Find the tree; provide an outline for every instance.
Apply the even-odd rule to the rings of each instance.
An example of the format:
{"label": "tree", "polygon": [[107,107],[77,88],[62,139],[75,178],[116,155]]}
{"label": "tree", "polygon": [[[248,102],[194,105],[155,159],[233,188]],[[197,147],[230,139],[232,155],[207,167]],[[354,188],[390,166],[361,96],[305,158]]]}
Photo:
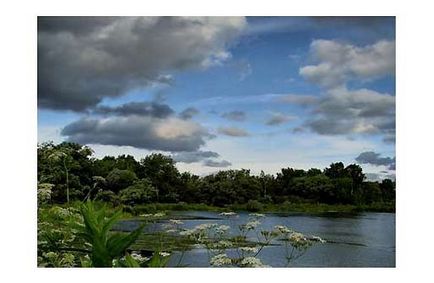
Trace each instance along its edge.
{"label": "tree", "polygon": [[139,175],[140,178],[147,178],[150,180],[157,191],[157,201],[178,202],[179,200],[179,195],[178,191],[180,187],[180,175],[178,170],[175,166],[175,163],[171,157],[160,154],[152,154],[147,156],[143,159],[140,162],[141,167]]}
{"label": "tree", "polygon": [[385,201],[395,201],[395,194],[396,194],[395,190],[396,184],[390,179],[384,179],[380,184],[380,191],[381,189],[382,199]]}
{"label": "tree", "polygon": [[131,171],[127,170],[114,169],[107,175],[106,179],[107,183],[107,187],[111,190],[116,193],[123,189],[124,189],[133,184],[137,179],[137,177],[135,173]]}
{"label": "tree", "polygon": [[148,179],[142,179],[137,181],[132,185],[124,189],[119,192],[121,202],[125,204],[130,205],[149,203],[156,200],[156,196],[157,194],[155,189],[151,183]]}
{"label": "tree", "polygon": [[378,182],[364,182],[362,187],[363,189],[363,194],[364,202],[368,204],[370,204],[374,202],[378,202],[381,201],[381,190],[379,185]]}
{"label": "tree", "polygon": [[330,164],[330,167],[324,169],[324,174],[330,178],[333,179],[347,177],[347,172],[345,171],[344,164],[341,162],[336,162],[338,163],[334,163]]}

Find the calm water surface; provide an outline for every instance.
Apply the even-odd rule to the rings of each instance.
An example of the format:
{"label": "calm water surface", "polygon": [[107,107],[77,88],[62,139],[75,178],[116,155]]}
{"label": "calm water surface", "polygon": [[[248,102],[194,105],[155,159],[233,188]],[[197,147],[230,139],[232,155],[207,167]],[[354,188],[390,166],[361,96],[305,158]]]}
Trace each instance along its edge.
{"label": "calm water surface", "polygon": [[[294,267],[395,267],[395,214],[389,213],[363,213],[355,215],[330,214],[322,215],[294,214],[269,214],[260,220],[262,224],[256,229],[272,229],[276,225],[285,225],[297,231],[310,235],[317,235],[329,242],[324,244],[315,244],[301,257],[290,263]],[[211,218],[206,220],[200,219],[182,220],[185,224],[181,226],[188,229],[203,223],[215,223],[229,225],[234,233],[238,230],[237,225],[248,221],[248,213],[240,213],[237,218],[230,220],[220,217],[218,213],[197,211],[175,212],[173,218],[177,215],[196,216],[200,218]],[[277,245],[265,247],[258,256],[264,264],[274,267],[286,267],[284,246]],[[208,267],[208,257],[206,249],[196,248],[184,253],[182,263],[191,267]],[[174,253],[169,264],[175,267],[178,262],[179,253]],[[135,223],[125,223],[121,225],[129,230],[127,226],[136,226]],[[252,233],[252,239],[256,239]]]}

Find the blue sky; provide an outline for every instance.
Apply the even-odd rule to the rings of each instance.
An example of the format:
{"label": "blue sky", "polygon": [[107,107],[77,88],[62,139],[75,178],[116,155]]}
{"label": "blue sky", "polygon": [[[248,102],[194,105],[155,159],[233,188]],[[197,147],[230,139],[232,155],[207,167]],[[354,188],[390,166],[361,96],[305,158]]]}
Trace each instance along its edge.
{"label": "blue sky", "polygon": [[[225,169],[249,168],[254,172],[276,173],[283,167],[309,168],[314,167],[323,169],[332,162],[359,163],[373,179],[394,175],[394,167],[381,161],[395,156],[395,19],[391,17],[320,17],[268,17],[221,18],[141,19],[125,18],[89,19],[41,18],[38,33],[39,74],[38,85],[38,142],[69,140],[88,144],[95,149],[95,156],[131,154],[139,159],[151,152],[161,152],[173,155],[181,171],[189,170],[197,174],[206,174]],[[170,115],[128,112],[132,106],[170,109]],[[371,159],[356,158],[363,152],[376,152]],[[189,108],[194,110],[190,116],[182,117],[179,113]],[[187,161],[186,155],[197,157]],[[118,110],[124,105],[124,113]],[[211,157],[203,152],[212,152]],[[139,140],[146,135],[146,141]]]}

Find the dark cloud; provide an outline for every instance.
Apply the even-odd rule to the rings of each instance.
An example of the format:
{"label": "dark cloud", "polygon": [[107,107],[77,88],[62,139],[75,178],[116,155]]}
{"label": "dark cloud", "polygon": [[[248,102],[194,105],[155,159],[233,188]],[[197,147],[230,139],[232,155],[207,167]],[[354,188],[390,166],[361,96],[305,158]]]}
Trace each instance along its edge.
{"label": "dark cloud", "polygon": [[379,93],[371,90],[363,89],[352,91],[343,88],[329,91],[327,95],[323,96],[313,110],[312,114],[305,123],[308,128],[317,133],[324,135],[341,135],[360,134],[375,135],[379,134],[390,139],[394,139],[395,129],[395,97],[391,95]]}
{"label": "dark cloud", "polygon": [[272,113],[270,118],[266,121],[266,125],[272,126],[279,125],[286,123],[292,120],[296,119],[296,117],[279,113],[275,112],[277,113]]}
{"label": "dark cloud", "polygon": [[85,111],[95,106],[106,97],[116,97],[124,94],[131,90],[156,84],[170,84],[173,78],[168,74],[174,71],[195,68],[204,68],[214,65],[219,65],[230,57],[227,47],[240,33],[247,23],[243,17],[38,17],[38,107],[62,110]]}
{"label": "dark cloud", "polygon": [[377,166],[387,166],[389,170],[395,170],[396,165],[396,161],[395,157],[391,158],[392,157],[380,157],[381,154],[373,152],[374,151],[370,151],[366,152],[362,152],[359,156],[355,158],[356,161],[362,164],[369,164]]}
{"label": "dark cloud", "polygon": [[101,119],[84,118],[70,124],[63,128],[61,134],[67,137],[67,141],[76,142],[82,144],[95,144],[125,146],[129,146],[151,150],[159,150],[176,152],[181,151],[196,151],[205,144],[205,140],[212,137],[207,130],[198,124],[193,122],[171,117],[163,119],[146,116],[135,116],[128,116],[113,117]]}
{"label": "dark cloud", "polygon": [[203,163],[204,166],[213,167],[228,167],[232,165],[231,162],[225,160],[219,161],[209,160],[205,160]]}
{"label": "dark cloud", "polygon": [[190,163],[198,162],[204,160],[211,158],[218,158],[219,156],[220,155],[216,152],[210,151],[197,151],[193,152],[181,152],[177,153],[172,156],[173,160],[177,162]]}
{"label": "dark cloud", "polygon": [[249,136],[249,133],[243,129],[234,127],[222,127],[218,128],[218,133],[229,136],[236,137],[244,137]]}
{"label": "dark cloud", "polygon": [[179,113],[179,117],[186,120],[191,119],[191,118],[199,113],[199,110],[193,107],[189,107]]}
{"label": "dark cloud", "polygon": [[241,111],[232,111],[230,112],[226,112],[222,114],[221,113],[221,118],[222,117],[229,120],[234,121],[244,121],[246,119],[246,115],[245,112]]}
{"label": "dark cloud", "polygon": [[160,118],[164,118],[169,116],[173,114],[174,112],[172,108],[165,104],[161,104],[156,102],[130,102],[117,107],[103,106],[97,106],[93,112],[97,114],[108,115],[113,115],[126,116],[131,115],[148,116]]}

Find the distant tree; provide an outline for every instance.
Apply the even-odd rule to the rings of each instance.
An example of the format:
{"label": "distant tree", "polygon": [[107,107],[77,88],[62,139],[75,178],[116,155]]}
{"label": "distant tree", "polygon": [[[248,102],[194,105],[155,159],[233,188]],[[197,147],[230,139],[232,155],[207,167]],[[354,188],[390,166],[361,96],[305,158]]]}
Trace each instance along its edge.
{"label": "distant tree", "polygon": [[340,178],[336,178],[332,179],[333,187],[334,185],[333,191],[335,198],[334,202],[336,203],[340,203],[345,204],[353,203],[354,201],[351,196],[351,192],[353,188],[353,181],[351,178],[347,177],[342,177]]}
{"label": "distant tree", "polygon": [[188,203],[203,202],[204,200],[202,199],[201,192],[201,179],[199,176],[192,174],[188,172],[185,172],[180,175],[180,188],[179,192],[180,198],[183,201]]}
{"label": "distant tree", "polygon": [[315,168],[312,168],[308,170],[306,174],[308,176],[313,177],[311,176],[321,175],[322,173],[323,172],[319,169]]}
{"label": "distant tree", "polygon": [[395,182],[390,179],[384,179],[380,184],[380,188],[382,195],[383,200],[386,201],[394,201],[395,199],[395,190],[396,185]]}
{"label": "distant tree", "polygon": [[352,165],[348,165],[345,169],[347,175],[353,180],[353,184],[351,192],[351,198],[355,201],[353,202],[358,203],[362,202],[362,194],[361,187],[363,182],[365,178],[365,174],[363,174],[363,170],[362,169],[359,165],[355,164],[350,164]]}
{"label": "distant tree", "polygon": [[330,164],[330,167],[324,169],[324,174],[328,177],[332,179],[347,177],[348,175],[346,170],[345,172],[345,168],[343,163],[341,162],[336,162],[338,163],[334,163]]}
{"label": "distant tree", "polygon": [[114,169],[107,175],[106,180],[108,189],[109,189],[116,193],[123,189],[128,188],[126,187],[130,186],[138,179],[135,173],[131,171],[127,170]]}
{"label": "distant tree", "polygon": [[147,178],[150,180],[157,191],[157,199],[160,201],[175,202],[179,201],[179,196],[178,191],[180,188],[180,174],[178,170],[175,165],[175,163],[171,157],[160,154],[152,154],[147,156],[143,159],[140,162],[141,167],[139,175],[140,178]]}
{"label": "distant tree", "polygon": [[130,205],[149,203],[156,200],[156,191],[149,180],[145,179],[142,179],[137,181],[132,185],[120,191],[119,193],[121,202],[125,204]]}
{"label": "distant tree", "polygon": [[364,203],[369,204],[373,203],[374,202],[378,202],[382,200],[382,198],[380,186],[378,182],[364,182],[362,187],[363,191],[363,193]]}

